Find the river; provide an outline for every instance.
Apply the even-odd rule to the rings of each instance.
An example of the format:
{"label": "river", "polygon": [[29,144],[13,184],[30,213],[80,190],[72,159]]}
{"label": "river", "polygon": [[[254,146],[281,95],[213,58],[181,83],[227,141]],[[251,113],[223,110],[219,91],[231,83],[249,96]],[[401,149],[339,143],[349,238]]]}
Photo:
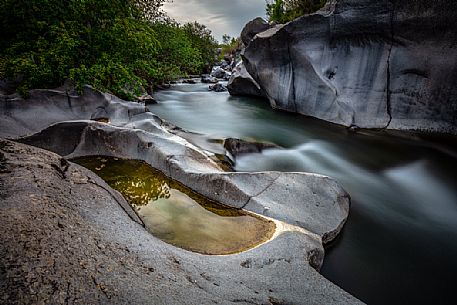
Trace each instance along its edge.
{"label": "river", "polygon": [[426,139],[413,139],[372,132],[352,132],[339,126],[294,114],[271,110],[267,101],[244,97],[232,97],[227,93],[209,92],[205,84],[178,84],[167,90],[157,92],[155,96],[159,103],[150,107],[152,112],[182,128],[216,137],[233,137],[274,143],[284,148],[267,150],[259,154],[250,154],[239,157],[236,161],[236,171],[301,171],[323,174],[335,178],[351,195],[351,207],[349,219],[341,235],[330,245],[326,246],[326,255],[321,272],[325,277],[368,304],[455,304],[455,281],[457,273],[457,151],[451,143],[456,139],[430,137]]}

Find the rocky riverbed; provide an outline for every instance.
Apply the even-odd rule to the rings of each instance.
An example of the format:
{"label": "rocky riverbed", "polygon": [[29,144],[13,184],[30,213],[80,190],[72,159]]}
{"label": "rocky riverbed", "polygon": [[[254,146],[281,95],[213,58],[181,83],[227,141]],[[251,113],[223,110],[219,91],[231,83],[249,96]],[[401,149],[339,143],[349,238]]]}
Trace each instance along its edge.
{"label": "rocky riverbed", "polygon": [[[318,274],[324,255],[323,244],[334,239],[346,221],[349,211],[349,196],[333,179],[315,174],[267,172],[251,173],[225,172],[213,151],[202,148],[175,134],[185,132],[151,114],[144,104],[129,103],[86,87],[82,96],[63,90],[35,90],[27,101],[15,96],[4,96],[1,101],[0,124],[1,136],[15,139],[23,144],[1,139],[0,215],[4,230],[1,236],[1,302],[5,304],[23,303],[196,304],[220,303],[273,304],[285,303],[302,304],[354,304],[360,302]],[[123,198],[95,174],[71,162],[67,158],[101,155],[142,160],[209,199],[259,214],[275,221],[279,229],[272,240],[246,252],[225,256],[209,256],[182,250],[159,240],[146,231],[141,221]]]}

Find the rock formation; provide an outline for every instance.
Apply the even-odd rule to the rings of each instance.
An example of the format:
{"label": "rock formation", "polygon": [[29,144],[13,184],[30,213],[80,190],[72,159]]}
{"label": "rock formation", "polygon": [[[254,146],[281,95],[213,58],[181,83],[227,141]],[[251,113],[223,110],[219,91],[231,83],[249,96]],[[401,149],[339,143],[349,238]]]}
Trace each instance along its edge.
{"label": "rock formation", "polygon": [[219,256],[205,256],[180,249],[159,240],[146,231],[122,196],[89,170],[67,161],[56,154],[30,146],[0,139],[0,218],[2,229],[0,236],[0,291],[2,304],[208,304],[215,302],[225,304],[261,304],[274,303],[315,304],[356,304],[361,303],[323,278],[312,266],[317,267],[322,263],[323,249],[317,236],[296,232],[284,232],[268,243],[239,255]]}
{"label": "rock formation", "polygon": [[245,25],[240,35],[241,42],[246,46],[249,45],[250,42],[258,33],[263,32],[273,27],[273,26],[266,22],[266,21],[259,17],[257,17]]}
{"label": "rock formation", "polygon": [[247,70],[269,100],[272,107],[315,117],[342,125],[368,128],[433,131],[457,133],[457,3],[453,1],[429,1],[421,0],[399,1],[355,0],[330,0],[323,9],[313,15],[306,15],[284,25],[275,27],[255,35],[244,50],[243,61]]}
{"label": "rock formation", "polygon": [[[335,238],[346,220],[349,210],[349,197],[333,179],[315,174],[270,172],[256,173],[226,172],[211,158],[212,153],[199,148],[177,134],[186,133],[147,111],[144,104],[125,102],[111,95],[101,93],[86,87],[81,97],[57,90],[34,90],[27,101],[17,97],[4,97],[0,102],[0,129],[2,137],[14,138],[22,144],[0,139],[0,219],[5,233],[0,235],[0,249],[3,254],[0,258],[0,292],[5,303],[51,303],[70,302],[122,304],[128,303],[143,304],[204,304],[213,302],[251,304],[285,303],[302,304],[359,304],[357,300],[326,280],[315,270],[320,268],[324,255],[323,244]],[[274,219],[279,229],[272,240],[258,247],[236,255],[222,256],[205,256],[180,249],[165,243],[148,233],[125,200],[91,172],[68,161],[71,157],[102,155],[143,160],[163,173],[211,199]]]}
{"label": "rock formation", "polygon": [[265,97],[264,93],[260,87],[257,83],[246,70],[244,65],[241,61],[235,68],[229,81],[227,85],[227,89],[231,95],[245,95],[250,96]]}

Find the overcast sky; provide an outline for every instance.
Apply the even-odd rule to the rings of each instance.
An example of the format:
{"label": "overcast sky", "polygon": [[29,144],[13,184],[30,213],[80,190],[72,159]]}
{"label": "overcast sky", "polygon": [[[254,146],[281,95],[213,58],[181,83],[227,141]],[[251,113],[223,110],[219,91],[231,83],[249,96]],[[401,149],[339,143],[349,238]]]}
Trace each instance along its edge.
{"label": "overcast sky", "polygon": [[227,34],[233,37],[238,37],[244,25],[249,21],[259,16],[265,18],[265,0],[173,0],[173,3],[165,3],[164,8],[168,15],[181,23],[196,21],[207,26],[212,32],[214,37],[220,41],[223,34]]}

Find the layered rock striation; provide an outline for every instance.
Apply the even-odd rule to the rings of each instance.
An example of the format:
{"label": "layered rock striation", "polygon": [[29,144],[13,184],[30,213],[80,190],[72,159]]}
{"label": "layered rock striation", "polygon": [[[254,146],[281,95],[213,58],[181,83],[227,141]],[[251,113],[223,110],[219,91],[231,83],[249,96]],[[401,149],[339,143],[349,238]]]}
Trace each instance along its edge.
{"label": "layered rock striation", "polygon": [[[331,0],[323,9],[312,15],[306,15],[284,25],[271,28],[257,34],[247,45],[243,55],[243,62],[248,72],[273,107],[314,117],[342,125],[366,128],[433,131],[457,134],[457,3],[453,1],[428,1],[422,0],[400,1],[352,0]],[[236,94],[241,94],[242,89],[238,88]],[[251,94],[250,88],[245,94]]]}

